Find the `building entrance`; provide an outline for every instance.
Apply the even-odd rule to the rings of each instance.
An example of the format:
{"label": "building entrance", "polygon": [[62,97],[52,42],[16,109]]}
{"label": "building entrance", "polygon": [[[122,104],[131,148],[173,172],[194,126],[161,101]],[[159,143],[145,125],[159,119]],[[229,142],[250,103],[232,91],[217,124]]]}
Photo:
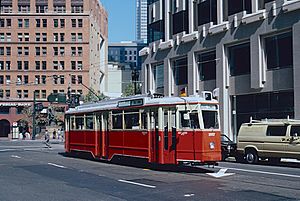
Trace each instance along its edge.
{"label": "building entrance", "polygon": [[8,120],[2,119],[4,120],[0,120],[0,137],[8,137],[8,135],[10,132],[10,122]]}

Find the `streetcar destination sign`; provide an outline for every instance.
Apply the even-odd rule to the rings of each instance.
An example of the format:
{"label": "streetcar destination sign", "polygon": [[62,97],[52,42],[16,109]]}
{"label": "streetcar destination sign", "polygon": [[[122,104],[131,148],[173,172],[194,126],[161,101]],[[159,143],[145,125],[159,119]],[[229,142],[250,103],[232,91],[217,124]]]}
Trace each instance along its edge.
{"label": "streetcar destination sign", "polygon": [[134,100],[119,101],[118,103],[118,107],[125,107],[134,106],[138,106],[143,105],[143,99],[136,99]]}

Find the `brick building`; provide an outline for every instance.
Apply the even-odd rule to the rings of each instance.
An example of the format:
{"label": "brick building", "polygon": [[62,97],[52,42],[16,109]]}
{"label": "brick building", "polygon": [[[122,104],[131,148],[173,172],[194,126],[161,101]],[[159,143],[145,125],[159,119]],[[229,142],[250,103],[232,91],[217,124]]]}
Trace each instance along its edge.
{"label": "brick building", "polygon": [[47,98],[50,93],[66,93],[70,85],[71,93],[79,93],[84,95],[89,92],[82,84],[88,86],[96,91],[105,91],[105,80],[107,49],[107,13],[98,0],[1,0],[0,29],[0,137],[8,137],[9,127],[23,117],[21,113],[23,105],[32,105],[34,90],[36,94],[36,100],[47,106]]}

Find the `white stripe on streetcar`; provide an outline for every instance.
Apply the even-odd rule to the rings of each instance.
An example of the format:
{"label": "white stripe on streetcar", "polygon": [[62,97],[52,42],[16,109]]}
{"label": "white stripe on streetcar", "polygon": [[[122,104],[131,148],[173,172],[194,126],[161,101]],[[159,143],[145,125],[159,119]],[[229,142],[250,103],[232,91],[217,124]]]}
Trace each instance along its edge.
{"label": "white stripe on streetcar", "polygon": [[218,166],[218,168],[226,168],[232,170],[240,171],[244,172],[257,173],[262,174],[273,175],[280,176],[289,177],[296,178],[300,178],[300,175],[284,174],[284,173],[268,172],[264,171],[252,170],[242,169],[236,168],[222,167]]}
{"label": "white stripe on streetcar", "polygon": [[16,158],[20,159],[22,157],[15,155],[11,155],[12,158]]}
{"label": "white stripe on streetcar", "polygon": [[134,182],[123,180],[117,180],[120,182],[131,184],[145,187],[152,188],[156,188],[156,186],[149,185],[140,183]]}
{"label": "white stripe on streetcar", "polygon": [[67,168],[64,166],[52,163],[48,163],[48,165],[49,165],[61,168]]}

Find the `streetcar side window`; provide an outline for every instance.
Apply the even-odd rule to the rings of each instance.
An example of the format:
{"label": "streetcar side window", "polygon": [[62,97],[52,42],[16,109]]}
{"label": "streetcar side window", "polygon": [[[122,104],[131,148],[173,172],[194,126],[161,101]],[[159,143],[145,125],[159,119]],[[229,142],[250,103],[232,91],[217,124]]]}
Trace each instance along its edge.
{"label": "streetcar side window", "polygon": [[137,111],[130,111],[125,113],[125,129],[139,129],[139,112]]}
{"label": "streetcar side window", "polygon": [[145,112],[141,113],[141,129],[147,129],[147,114],[148,113]]}
{"label": "streetcar side window", "polygon": [[[189,112],[187,111],[181,111],[180,114],[180,128],[186,128],[199,129],[200,127],[198,115],[198,112],[196,111]],[[185,116],[189,115],[189,119],[185,118]]]}
{"label": "streetcar side window", "polygon": [[218,116],[218,115],[217,111],[207,111],[203,110],[202,112],[204,127],[204,129],[219,129]]}
{"label": "streetcar side window", "polygon": [[71,118],[70,116],[70,130],[75,130],[75,119],[73,115]]}
{"label": "streetcar side window", "polygon": [[86,124],[84,125],[86,125],[86,129],[93,130],[94,129],[94,125],[93,116],[86,116],[85,120]]}
{"label": "streetcar side window", "polygon": [[84,117],[82,116],[76,116],[75,119],[75,129],[80,130],[82,130],[84,126]]}
{"label": "streetcar side window", "polygon": [[189,119],[188,119],[183,118],[188,114],[188,111],[180,111],[179,115],[180,113],[180,128],[186,128],[190,127],[190,123]]}
{"label": "streetcar side window", "polygon": [[112,115],[112,129],[123,129],[123,116],[121,112],[120,114],[120,110],[119,112],[113,112]]}

